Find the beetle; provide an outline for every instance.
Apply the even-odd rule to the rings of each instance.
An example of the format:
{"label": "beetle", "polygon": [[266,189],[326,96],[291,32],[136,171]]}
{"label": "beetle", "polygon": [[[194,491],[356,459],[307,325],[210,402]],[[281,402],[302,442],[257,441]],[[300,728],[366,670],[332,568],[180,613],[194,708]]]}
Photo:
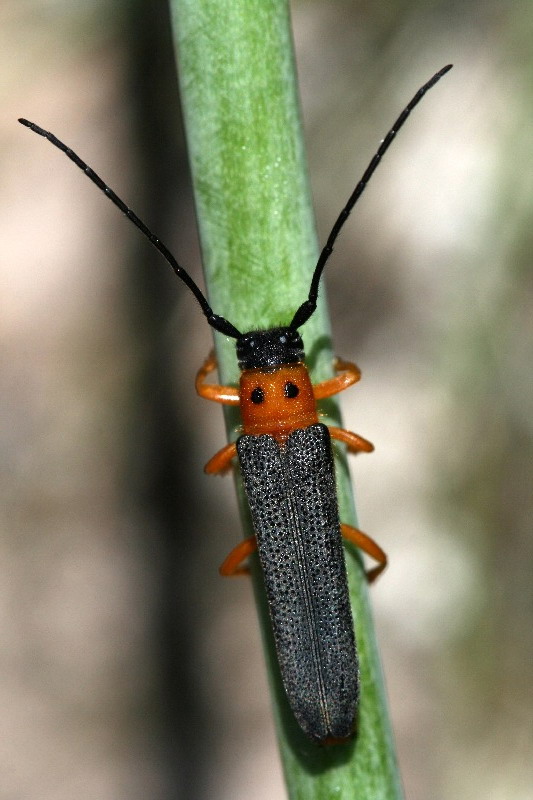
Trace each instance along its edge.
{"label": "beetle", "polygon": [[324,744],[348,740],[354,731],[359,695],[358,662],[342,542],[346,538],[378,562],[367,574],[368,581],[376,579],[388,561],[382,549],[365,533],[339,521],[331,439],[343,442],[352,453],[373,451],[373,444],[353,432],[320,423],[317,403],[347,388],[359,380],[361,371],[352,363],[336,359],[334,377],[313,386],[306,366],[303,343],[298,330],[316,310],[320,279],[341,228],[400,128],[425,94],[453,65],[446,65],[419,89],[386,135],[333,226],[313,271],[308,297],[296,311],[288,326],[242,333],[230,321],[214,313],[200,288],[164,245],[133,212],[76,153],[49,132],[22,118],[19,122],[45,138],[69,157],[148,238],[194,295],[211,327],[236,340],[237,358],[241,372],[239,388],[208,383],[208,377],[216,368],[216,358],[210,354],[196,375],[196,390],[202,398],[240,408],[243,433],[216,453],[204,467],[208,474],[224,473],[238,459],[255,534],[234,547],[219,569],[223,577],[249,572],[242,563],[257,549],[264,581],[281,676],[291,709],[302,730],[311,739]]}

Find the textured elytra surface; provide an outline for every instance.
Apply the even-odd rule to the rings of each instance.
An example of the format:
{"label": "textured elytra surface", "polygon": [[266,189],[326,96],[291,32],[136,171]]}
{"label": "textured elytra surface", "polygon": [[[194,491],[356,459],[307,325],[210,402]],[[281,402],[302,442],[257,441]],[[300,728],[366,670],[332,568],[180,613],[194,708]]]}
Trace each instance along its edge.
{"label": "textured elytra surface", "polygon": [[349,736],[352,730],[358,701],[358,667],[338,513],[333,459],[329,431],[325,425],[316,424],[292,433],[283,448],[270,436],[242,436],[236,443],[258,546],[281,674],[291,708],[302,729],[312,738],[319,740],[329,737],[342,738]]}

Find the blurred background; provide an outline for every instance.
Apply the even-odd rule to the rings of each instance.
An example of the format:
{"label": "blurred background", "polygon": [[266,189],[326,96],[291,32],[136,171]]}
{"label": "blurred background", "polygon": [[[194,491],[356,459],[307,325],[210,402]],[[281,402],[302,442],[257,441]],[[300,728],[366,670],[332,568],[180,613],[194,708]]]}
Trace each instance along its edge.
{"label": "blurred background", "polygon": [[[24,115],[63,138],[111,184],[201,282],[193,203],[181,124],[166,2],[4,0],[0,6],[1,307],[0,322],[1,483],[0,584],[0,798],[4,800],[208,800],[270,800],[284,797],[251,590],[245,581],[219,580],[216,568],[240,536],[231,481],[204,477],[201,466],[224,441],[222,414],[194,396],[194,372],[210,346],[210,333],[191,298],[152,249],[65,157],[15,122]],[[403,780],[409,800],[472,798],[525,800],[533,797],[532,718],[533,644],[532,561],[533,277],[530,264],[533,199],[533,17],[531,3],[390,1],[382,3],[298,0],[292,8],[310,172],[321,242],[392,121],[421,84],[448,61],[456,66],[416,111],[380,168],[337,245],[327,277],[337,352],[363,368],[362,384],[341,397],[346,426],[375,442],[376,454],[358,461],[355,470],[360,524],[388,550],[391,565],[372,593]]]}

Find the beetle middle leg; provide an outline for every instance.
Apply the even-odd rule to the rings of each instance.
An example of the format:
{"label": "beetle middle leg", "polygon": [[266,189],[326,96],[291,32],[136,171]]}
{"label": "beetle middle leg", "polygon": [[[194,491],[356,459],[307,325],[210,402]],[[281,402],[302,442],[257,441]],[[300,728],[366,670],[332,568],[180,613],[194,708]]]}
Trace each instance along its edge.
{"label": "beetle middle leg", "polygon": [[228,471],[231,466],[232,459],[237,456],[236,442],[231,442],[218,451],[206,464],[203,471],[207,474],[223,474]]}
{"label": "beetle middle leg", "polygon": [[331,437],[346,444],[349,450],[354,453],[362,452],[372,452],[374,449],[374,445],[370,442],[359,435],[345,429],[332,426],[328,426]]}
{"label": "beetle middle leg", "polygon": [[377,566],[367,571],[366,575],[369,583],[372,583],[383,571],[387,565],[387,555],[377,543],[370,537],[358,529],[341,522],[341,532],[343,537],[363,551],[379,563]]}

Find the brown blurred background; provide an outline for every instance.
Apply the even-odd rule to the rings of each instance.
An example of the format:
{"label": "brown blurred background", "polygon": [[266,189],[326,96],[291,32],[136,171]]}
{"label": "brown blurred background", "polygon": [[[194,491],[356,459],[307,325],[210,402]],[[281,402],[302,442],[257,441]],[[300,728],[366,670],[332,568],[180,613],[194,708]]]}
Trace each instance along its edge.
{"label": "brown blurred background", "polygon": [[[201,466],[223,441],[222,415],[193,394],[194,371],[210,346],[210,334],[194,303],[151,248],[65,157],[15,122],[25,115],[64,139],[107,180],[164,240],[200,281],[200,265],[186,155],[181,129],[166,2],[4,0],[0,6],[1,315],[0,754],[1,800],[272,800],[283,795],[251,592],[246,582],[219,580],[216,567],[240,536],[231,482],[205,478]],[[376,453],[355,465],[360,523],[388,550],[392,564],[372,593],[403,778],[409,800],[533,798],[531,683],[533,678],[532,555],[533,284],[531,266],[533,79],[533,14],[530,2],[334,2],[301,0],[292,6],[310,170],[321,241],[392,121],[420,84],[449,60],[456,67],[428,97],[402,132],[341,236],[327,274],[337,351],[361,365],[365,379],[342,399],[346,425],[376,443]]]}

